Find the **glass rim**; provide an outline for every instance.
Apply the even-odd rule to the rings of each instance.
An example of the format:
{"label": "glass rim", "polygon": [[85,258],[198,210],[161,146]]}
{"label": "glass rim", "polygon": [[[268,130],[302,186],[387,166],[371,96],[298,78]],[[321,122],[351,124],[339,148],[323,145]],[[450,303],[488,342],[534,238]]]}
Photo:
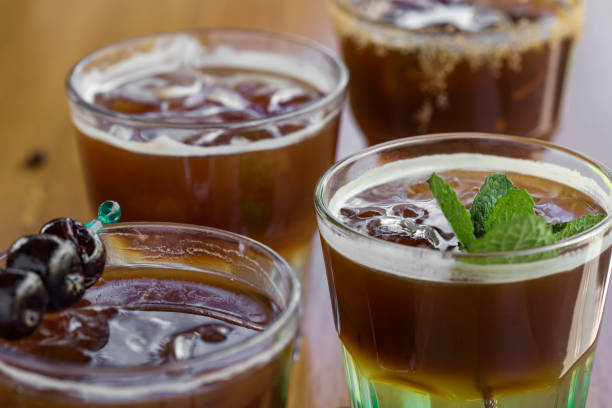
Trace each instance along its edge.
{"label": "glass rim", "polygon": [[331,179],[339,170],[368,156],[398,147],[453,140],[488,140],[517,142],[522,144],[539,146],[568,154],[586,163],[598,173],[602,174],[609,184],[612,191],[612,170],[602,163],[570,148],[542,140],[516,136],[471,132],[452,132],[415,136],[398,139],[372,146],[354,153],[343,159],[338,161],[323,174],[317,183],[314,193],[314,202],[317,215],[321,217],[348,236],[407,251],[420,251],[447,259],[468,260],[504,257],[515,257],[538,254],[573,247],[587,242],[607,229],[612,225],[612,213],[606,215],[604,219],[593,227],[569,238],[549,245],[534,248],[497,252],[476,252],[472,253],[462,252],[443,252],[430,248],[412,247],[379,239],[363,233],[349,227],[336,218],[330,211],[323,198],[324,189]]}
{"label": "glass rim", "polygon": [[[355,18],[360,22],[385,29],[404,33],[424,38],[438,37],[439,38],[452,38],[457,34],[442,31],[434,32],[429,32],[418,29],[399,26],[392,23],[369,17],[359,12],[353,7],[349,5],[347,0],[328,0],[341,11]],[[509,27],[502,27],[498,29],[478,31],[474,32],[466,31],[461,31],[461,35],[472,38],[478,38],[498,34],[507,34],[523,28],[514,24]],[[557,17],[552,15],[539,20],[528,22],[531,24],[539,24],[541,21]],[[570,8],[583,6],[582,0],[578,0],[575,4],[565,6]]]}
{"label": "glass rim", "polygon": [[[65,80],[65,90],[71,102],[102,117],[131,125],[140,126],[158,127],[172,129],[251,129],[286,120],[322,109],[324,106],[332,104],[347,90],[349,76],[348,70],[342,59],[329,48],[311,39],[297,35],[253,29],[215,28],[196,28],[192,29],[169,31],[134,37],[109,44],[88,54],[75,63],[69,71]],[[263,118],[233,122],[213,123],[195,123],[175,122],[168,120],[151,119],[135,117],[135,115],[116,112],[99,106],[84,99],[73,85],[73,78],[93,59],[111,50],[130,46],[132,44],[144,41],[181,35],[191,35],[196,36],[212,33],[224,35],[234,35],[251,37],[255,36],[265,40],[283,40],[300,47],[308,48],[320,54],[338,70],[339,78],[332,90],[325,92],[322,98],[292,111]]]}
{"label": "glass rim", "polygon": [[[47,373],[75,375],[92,375],[100,377],[120,375],[125,376],[146,374],[152,376],[157,374],[175,370],[185,370],[195,366],[200,367],[207,364],[213,364],[224,359],[247,351],[267,342],[271,344],[263,353],[255,354],[221,367],[201,376],[203,383],[209,377],[218,376],[220,372],[231,371],[238,366],[245,366],[238,374],[247,370],[261,360],[266,362],[268,352],[278,342],[274,337],[285,327],[291,324],[291,319],[296,319],[300,316],[301,288],[299,280],[290,266],[282,257],[269,247],[248,237],[235,233],[211,227],[167,222],[126,222],[105,226],[101,234],[111,233],[115,231],[131,228],[142,229],[151,228],[169,230],[187,230],[205,233],[215,239],[228,238],[235,243],[243,243],[255,248],[260,251],[277,265],[279,272],[289,277],[291,287],[286,307],[281,312],[264,330],[236,343],[225,347],[217,351],[194,358],[182,361],[171,361],[155,365],[121,366],[90,366],[85,364],[51,359],[14,351],[0,352],[0,363],[6,362],[26,370],[32,370],[48,377]],[[60,379],[59,382],[69,382],[73,380]]]}

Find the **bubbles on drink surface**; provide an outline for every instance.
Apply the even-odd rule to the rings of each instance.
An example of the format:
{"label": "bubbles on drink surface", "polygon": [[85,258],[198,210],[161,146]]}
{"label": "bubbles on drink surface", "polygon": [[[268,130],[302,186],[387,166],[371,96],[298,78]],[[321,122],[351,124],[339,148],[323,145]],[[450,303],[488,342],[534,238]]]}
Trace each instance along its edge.
{"label": "bubbles on drink surface", "polygon": [[[105,109],[143,119],[164,122],[213,125],[258,120],[280,115],[297,110],[322,98],[322,93],[311,85],[283,74],[235,68],[220,68],[208,67],[200,69],[182,68],[176,71],[160,73],[127,81],[112,89],[94,95],[93,102]],[[167,133],[168,137],[187,145],[210,146],[246,143],[259,140],[277,138],[304,128],[310,124],[310,119],[295,119],[254,131],[234,132],[222,129],[194,130],[177,129]],[[117,134],[123,139],[142,142],[148,142],[159,136],[159,130],[144,127],[127,129],[111,126],[112,133]]]}

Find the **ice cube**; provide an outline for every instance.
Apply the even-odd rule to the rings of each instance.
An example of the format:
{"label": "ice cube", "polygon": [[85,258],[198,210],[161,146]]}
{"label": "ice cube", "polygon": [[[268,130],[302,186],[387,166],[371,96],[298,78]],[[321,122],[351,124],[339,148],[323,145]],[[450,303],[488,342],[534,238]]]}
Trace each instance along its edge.
{"label": "ice cube", "polygon": [[207,99],[211,101],[216,102],[225,107],[240,111],[246,110],[248,107],[248,101],[243,98],[241,94],[232,90],[218,87],[209,92],[207,95]]}
{"label": "ice cube", "polygon": [[180,334],[175,337],[168,344],[169,349],[168,353],[172,360],[186,360],[190,358],[195,355],[195,350],[197,342],[202,341],[197,333],[187,333],[185,334]]}
{"label": "ice cube", "polygon": [[428,210],[417,205],[410,203],[403,203],[394,206],[392,210],[393,214],[407,219],[411,219],[420,224],[422,223],[423,219],[427,218],[429,214]]}
{"label": "ice cube", "polygon": [[[358,208],[357,213],[358,218],[367,219],[374,217],[380,217],[386,215],[386,209],[373,206],[369,206],[367,207]],[[390,224],[394,221],[389,221]]]}
{"label": "ice cube", "polygon": [[428,225],[419,225],[414,220],[393,216],[380,216],[370,220],[366,225],[369,235],[389,241],[414,246],[424,246],[438,248],[440,242],[439,235],[435,229]]}
{"label": "ice cube", "polygon": [[275,113],[284,111],[287,106],[299,105],[307,102],[310,98],[303,88],[296,87],[289,87],[287,88],[279,89],[271,95],[268,107],[268,112]]}
{"label": "ice cube", "polygon": [[420,29],[428,27],[444,26],[451,27],[464,31],[478,32],[491,27],[509,23],[508,19],[504,13],[494,9],[468,3],[453,1],[427,0],[394,0],[390,6],[380,6],[371,8],[368,12],[373,13],[380,19],[391,21],[397,26],[412,29]]}
{"label": "ice cube", "polygon": [[190,330],[176,334],[168,341],[166,351],[170,359],[175,360],[184,360],[203,355],[211,351],[212,345],[226,341],[234,328],[224,323],[208,323]]}
{"label": "ice cube", "polygon": [[191,110],[195,108],[200,107],[205,101],[207,96],[205,92],[198,92],[190,95],[185,98],[183,102],[183,108],[186,110]]}
{"label": "ice cube", "polygon": [[204,85],[200,76],[196,71],[185,69],[175,71],[170,73],[160,74],[151,79],[159,80],[149,86],[149,90],[159,99],[173,99],[195,97],[204,93],[203,89]]}
{"label": "ice cube", "polygon": [[159,101],[158,90],[166,86],[167,82],[161,78],[151,77],[148,77],[126,83],[115,91],[111,92],[111,94],[117,94],[126,99],[138,101],[144,101],[152,103],[156,103]]}

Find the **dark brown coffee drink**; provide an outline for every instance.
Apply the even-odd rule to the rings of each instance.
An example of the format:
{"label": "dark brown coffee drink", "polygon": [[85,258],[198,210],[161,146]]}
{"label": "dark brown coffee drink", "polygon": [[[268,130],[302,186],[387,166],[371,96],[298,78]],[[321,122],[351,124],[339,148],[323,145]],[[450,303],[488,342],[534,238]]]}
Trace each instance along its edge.
{"label": "dark brown coffee drink", "polygon": [[512,134],[550,140],[559,122],[566,79],[573,47],[580,32],[583,15],[582,0],[544,0],[530,1],[508,0],[334,0],[330,9],[340,35],[343,54],[351,74],[350,100],[354,115],[370,145],[397,138],[428,133],[457,132],[482,132]]}
{"label": "dark brown coffee drink", "polygon": [[[547,224],[564,223],[589,214],[609,214],[612,202],[606,189],[576,169],[581,168],[574,162],[555,163],[512,157],[528,151],[527,139],[456,135],[407,139],[367,150],[340,163],[323,177],[316,194],[319,223],[335,322],[345,355],[345,366],[353,407],[377,406],[381,408],[428,406],[439,408],[551,408],[584,407],[605,297],[611,256],[609,230],[602,227],[571,242],[559,241],[555,247],[480,254],[468,253],[460,243],[426,181],[436,172],[456,191],[459,199],[468,209],[489,174],[505,173],[517,188],[526,189],[535,202],[535,214],[544,217]],[[535,143],[531,158],[550,159],[554,153]],[[526,230],[521,229],[500,240],[518,240]]]}
{"label": "dark brown coffee drink", "polygon": [[126,221],[168,221],[210,226],[246,235],[274,248],[301,273],[308,255],[312,236],[316,228],[311,197],[316,180],[334,160],[341,108],[347,77],[341,62],[310,42],[268,34],[225,30],[201,30],[157,35],[114,45],[90,55],[77,64],[69,80],[69,94],[86,183],[92,204],[104,197],[120,201]]}

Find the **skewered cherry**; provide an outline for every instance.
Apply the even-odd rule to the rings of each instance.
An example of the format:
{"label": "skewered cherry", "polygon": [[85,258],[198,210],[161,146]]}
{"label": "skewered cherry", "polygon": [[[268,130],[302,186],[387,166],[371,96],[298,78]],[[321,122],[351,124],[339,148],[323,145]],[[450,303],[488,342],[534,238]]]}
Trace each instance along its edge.
{"label": "skewered cherry", "polygon": [[52,235],[42,234],[28,236],[18,239],[9,249],[7,259],[7,267],[35,272],[42,280],[49,296],[47,310],[52,312],[61,310],[71,306],[81,298],[85,289],[85,281],[82,262],[77,253],[74,244]]}
{"label": "skewered cherry", "polygon": [[43,319],[48,300],[48,296],[46,290],[42,281],[36,273],[10,268],[8,270],[0,269],[0,337],[7,339],[18,339],[30,335],[39,326]]}
{"label": "skewered cherry", "polygon": [[103,271],[105,264],[106,251],[102,242],[99,236],[84,226],[79,222],[71,218],[58,218],[49,222],[43,226],[40,232],[43,234],[50,234],[68,240],[74,244],[82,262],[85,279],[85,287],[87,288],[96,283]]}

